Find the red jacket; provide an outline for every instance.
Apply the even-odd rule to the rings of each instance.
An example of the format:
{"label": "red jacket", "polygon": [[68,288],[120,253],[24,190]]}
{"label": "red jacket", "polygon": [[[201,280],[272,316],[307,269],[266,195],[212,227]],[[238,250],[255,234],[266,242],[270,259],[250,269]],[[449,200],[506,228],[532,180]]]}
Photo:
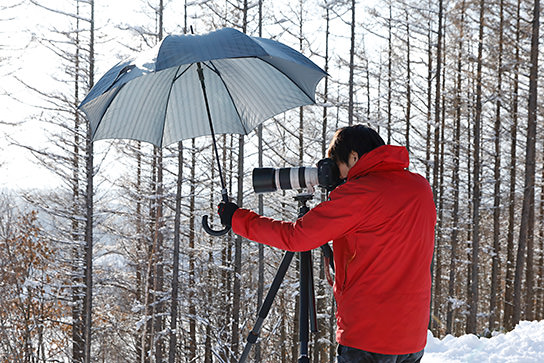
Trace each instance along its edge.
{"label": "red jacket", "polygon": [[336,188],[330,195],[330,200],[321,203],[295,222],[283,222],[264,217],[245,209],[238,209],[233,216],[232,227],[234,232],[255,241],[289,251],[304,251],[314,249],[333,239],[335,270],[334,292],[337,304],[337,341],[343,345],[381,354],[405,354],[417,352],[425,347],[429,318],[431,279],[430,268],[434,246],[434,229],[436,221],[436,212],[431,189],[427,181],[421,176],[406,170],[409,164],[408,151],[403,147],[384,145],[364,155],[349,171],[346,183]]}

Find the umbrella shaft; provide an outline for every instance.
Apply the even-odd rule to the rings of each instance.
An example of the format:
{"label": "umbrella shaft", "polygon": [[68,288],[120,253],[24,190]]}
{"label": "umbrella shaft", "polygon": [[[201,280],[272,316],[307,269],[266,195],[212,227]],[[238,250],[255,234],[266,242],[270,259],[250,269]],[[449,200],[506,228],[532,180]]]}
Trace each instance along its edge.
{"label": "umbrella shaft", "polygon": [[197,70],[203,93],[205,104],[207,114],[211,133],[213,144],[214,149],[219,171],[221,184],[222,188],[222,197],[224,202],[228,202],[228,195],[223,176],[221,166],[219,155],[217,147],[214,129],[210,110],[205,86],[203,70],[200,63],[201,62],[197,62]]}

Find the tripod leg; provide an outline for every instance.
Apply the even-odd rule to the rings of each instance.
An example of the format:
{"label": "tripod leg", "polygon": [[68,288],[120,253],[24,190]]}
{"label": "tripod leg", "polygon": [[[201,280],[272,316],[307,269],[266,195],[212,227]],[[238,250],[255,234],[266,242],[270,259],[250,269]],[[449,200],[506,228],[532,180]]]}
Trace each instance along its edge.
{"label": "tripod leg", "polygon": [[284,256],[275,276],[271,286],[259,311],[257,320],[252,330],[248,335],[246,344],[242,355],[239,360],[239,363],[243,363],[247,358],[253,344],[255,344],[259,336],[261,328],[265,318],[266,318],[272,305],[274,299],[280,287],[283,280],[294,255],[294,253],[287,251]]}
{"label": "tripod leg", "polygon": [[304,363],[309,362],[308,350],[309,334],[309,292],[308,288],[309,284],[309,280],[308,267],[310,263],[310,251],[299,253],[300,259],[300,300],[299,323],[299,356],[298,363]]}
{"label": "tripod leg", "polygon": [[309,261],[307,265],[308,281],[307,290],[309,302],[308,306],[309,310],[310,331],[313,333],[317,333],[317,320],[315,300],[314,281],[312,257],[310,250],[308,256]]}

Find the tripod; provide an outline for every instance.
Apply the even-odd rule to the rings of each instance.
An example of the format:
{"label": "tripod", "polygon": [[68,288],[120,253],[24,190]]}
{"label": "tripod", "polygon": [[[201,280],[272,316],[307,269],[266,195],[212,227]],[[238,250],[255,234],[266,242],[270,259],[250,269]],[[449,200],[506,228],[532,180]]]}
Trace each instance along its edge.
{"label": "tripod", "polygon": [[[309,333],[310,328],[313,333],[317,332],[317,323],[315,303],[313,272],[311,251],[299,252],[300,264],[300,272],[299,281],[300,289],[299,322],[299,363],[309,363],[308,349]],[[247,342],[240,358],[239,363],[243,363],[247,358],[251,349],[252,345],[256,343],[259,336],[262,325],[269,312],[270,308],[294,256],[294,252],[286,251],[274,278],[271,286],[259,311],[257,320],[252,330],[247,337]],[[301,193],[293,198],[299,203],[298,219],[302,217],[310,210],[306,203],[313,198],[313,194],[305,193]],[[332,251],[329,245],[325,244],[321,248],[326,258],[328,258],[332,266]]]}

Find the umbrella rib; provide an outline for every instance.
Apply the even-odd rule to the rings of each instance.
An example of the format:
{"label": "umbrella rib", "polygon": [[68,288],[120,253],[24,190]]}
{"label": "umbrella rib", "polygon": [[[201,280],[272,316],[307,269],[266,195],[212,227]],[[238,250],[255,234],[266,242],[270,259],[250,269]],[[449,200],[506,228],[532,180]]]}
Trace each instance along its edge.
{"label": "umbrella rib", "polygon": [[[175,76],[173,82],[177,81],[181,76],[186,73],[193,64],[192,62],[191,64],[189,64],[185,70],[178,75],[177,76],[177,71]],[[181,67],[181,64],[178,68],[178,72]]]}
{"label": "umbrella rib", "polygon": [[162,129],[160,134],[161,136],[160,143],[159,147],[162,147],[164,140],[164,132],[166,121],[166,117],[167,115],[170,98],[174,83],[180,77],[190,68],[192,64],[191,63],[178,77],[178,73],[182,66],[182,65],[178,66],[171,83],[170,86],[166,100],[166,104],[164,110],[164,115],[162,125]]}
{"label": "umbrella rib", "polygon": [[116,82],[120,80],[121,76],[122,78],[123,76],[134,68],[136,66],[131,64],[126,66],[121,69],[116,77],[109,87],[102,93],[104,93],[108,92],[111,88],[112,89]]}
{"label": "umbrella rib", "polygon": [[248,135],[248,132],[245,126],[242,121],[242,118],[238,110],[238,108],[230,92],[230,91],[222,77],[221,74],[215,65],[212,61],[209,61],[210,63],[213,67],[213,69],[210,67],[205,63],[204,64],[214,72],[215,72],[221,81],[224,86],[227,93],[230,99],[242,127],[244,131],[244,134]]}
{"label": "umbrella rib", "polygon": [[277,67],[264,59],[260,57],[255,57],[253,58],[257,58],[268,64],[286,77],[290,80],[292,84],[295,84],[298,89],[305,95],[309,98],[312,103],[313,103],[317,102],[303,89],[299,86],[297,82],[296,82],[290,77],[282,71]]}
{"label": "umbrella rib", "polygon": [[106,107],[104,107],[104,110],[100,117],[98,122],[94,130],[95,131],[91,130],[92,132],[91,136],[91,140],[93,140],[98,129],[102,122],[107,111],[113,102],[116,96],[120,91],[126,84],[126,83],[118,87],[114,94],[110,99]]}
{"label": "umbrella rib", "polygon": [[[209,64],[203,63],[206,68],[207,68],[211,71],[215,73],[219,76],[220,75],[219,72],[215,66],[215,64],[213,68],[208,65]],[[210,62],[211,64],[211,59]],[[213,66],[213,63],[212,64]]]}

